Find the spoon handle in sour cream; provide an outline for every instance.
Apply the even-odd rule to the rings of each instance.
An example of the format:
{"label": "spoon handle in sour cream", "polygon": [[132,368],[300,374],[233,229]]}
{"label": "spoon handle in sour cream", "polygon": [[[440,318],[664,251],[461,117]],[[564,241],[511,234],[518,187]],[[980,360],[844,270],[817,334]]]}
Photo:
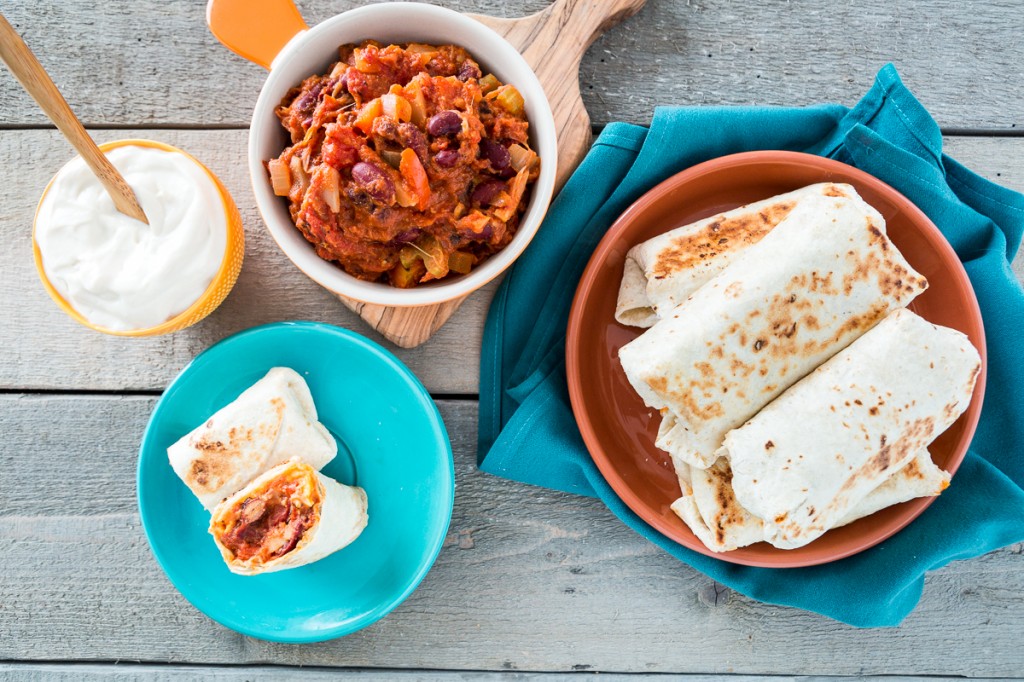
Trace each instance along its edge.
{"label": "spoon handle in sour cream", "polygon": [[118,211],[124,214],[148,224],[148,219],[130,186],[97,146],[75,115],[41,64],[24,41],[1,13],[0,16],[0,57],[25,89],[82,157],[110,195]]}

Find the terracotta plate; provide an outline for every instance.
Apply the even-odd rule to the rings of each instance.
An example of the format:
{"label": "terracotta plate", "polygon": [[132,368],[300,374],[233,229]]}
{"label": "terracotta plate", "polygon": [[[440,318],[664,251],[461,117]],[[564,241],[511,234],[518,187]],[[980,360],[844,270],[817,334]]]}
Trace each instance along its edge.
{"label": "terracotta plate", "polygon": [[982,320],[972,287],[958,258],[934,224],[906,198],[879,180],[853,167],[823,157],[789,152],[769,151],[739,154],[712,160],[673,176],[644,195],[616,221],[596,249],[579,284],[570,317],[567,340],[567,375],[574,413],[590,453],[609,484],[633,511],[664,535],[696,551],[739,564],[776,567],[808,566],[836,560],[866,549],[899,531],[928,507],[933,498],[922,498],[889,508],[840,529],[833,530],[803,548],[782,551],[763,543],[720,554],[711,553],[669,508],[681,493],[668,454],[654,446],[660,416],[645,405],[629,384],[617,359],[617,350],[643,330],[618,324],[613,315],[626,252],[634,245],[668,230],[739,206],[822,181],[848,182],[885,217],[889,236],[914,268],[927,277],[931,287],[911,304],[911,309],[931,322],[963,331],[981,352],[983,367],[971,404],[965,414],[929,447],[934,461],[952,474],[962,461],[979,419],[985,380],[985,347]]}

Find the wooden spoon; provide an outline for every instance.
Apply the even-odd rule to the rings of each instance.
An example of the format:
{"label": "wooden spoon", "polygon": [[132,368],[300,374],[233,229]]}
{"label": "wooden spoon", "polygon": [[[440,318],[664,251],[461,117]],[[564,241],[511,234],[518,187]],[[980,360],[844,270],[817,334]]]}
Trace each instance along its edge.
{"label": "wooden spoon", "polygon": [[17,79],[81,156],[106,189],[119,212],[148,224],[148,220],[133,191],[124,178],[92,140],[34,54],[2,14],[0,14],[0,56]]}

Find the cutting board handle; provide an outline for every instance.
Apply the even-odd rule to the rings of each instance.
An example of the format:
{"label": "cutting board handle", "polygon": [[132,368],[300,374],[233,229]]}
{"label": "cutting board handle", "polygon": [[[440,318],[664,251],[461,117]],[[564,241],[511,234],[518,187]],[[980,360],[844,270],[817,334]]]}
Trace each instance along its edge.
{"label": "cutting board handle", "polygon": [[[559,46],[557,37],[553,47],[572,47],[571,56],[575,62],[579,62],[589,46],[603,33],[609,28],[638,12],[647,0],[556,0],[550,7],[540,13],[549,15],[548,21],[551,26],[557,28],[558,36],[568,38],[570,42],[568,46]],[[561,21],[551,21],[555,17],[562,17]]]}
{"label": "cutting board handle", "polygon": [[542,66],[544,60],[531,60],[529,52],[540,50],[555,56],[564,64],[578,64],[586,50],[604,31],[636,13],[644,6],[646,0],[556,0],[549,7],[530,16],[511,19],[504,19],[474,14],[475,19],[495,29],[514,45],[538,68]]}
{"label": "cutting board handle", "polygon": [[579,85],[579,65],[586,50],[603,32],[639,11],[647,0],[556,0],[548,8],[529,16],[510,20],[481,15],[472,15],[474,19],[488,26],[501,35],[521,53],[534,70],[548,98],[555,119],[559,152],[556,180],[556,192],[562,186],[586,154],[591,142],[590,119],[581,99]]}

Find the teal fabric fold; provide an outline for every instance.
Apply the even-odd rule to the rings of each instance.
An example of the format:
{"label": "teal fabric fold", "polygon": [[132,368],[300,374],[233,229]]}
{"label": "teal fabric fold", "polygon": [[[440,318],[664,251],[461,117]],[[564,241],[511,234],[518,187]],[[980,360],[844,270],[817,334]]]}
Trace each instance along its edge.
{"label": "teal fabric fold", "polygon": [[[539,233],[496,293],[485,326],[481,364],[479,456],[482,471],[529,484],[599,498],[628,526],[676,558],[737,591],[758,600],[813,611],[858,627],[897,626],[919,602],[926,572],[1024,539],[1024,399],[1016,389],[1024,384],[1018,337],[1024,328],[1024,292],[1009,266],[1024,235],[1024,196],[983,179],[943,153],[941,132],[932,117],[903,85],[893,65],[882,68],[873,87],[853,109],[833,104],[804,108],[656,108],[650,128],[618,123],[608,125],[555,201]],[[943,232],[963,262],[977,294],[985,323],[989,367],[985,403],[976,436],[952,486],[911,525],[876,547],[829,565],[798,569],[769,569],[738,566],[693,552],[658,533],[630,511],[605,482],[587,452],[573,419],[565,378],[564,353],[565,330],[574,290],[593,249],[619,214],[651,187],[681,170],[721,155],[761,149],[804,151],[834,158],[859,168],[895,187],[925,212]]]}

